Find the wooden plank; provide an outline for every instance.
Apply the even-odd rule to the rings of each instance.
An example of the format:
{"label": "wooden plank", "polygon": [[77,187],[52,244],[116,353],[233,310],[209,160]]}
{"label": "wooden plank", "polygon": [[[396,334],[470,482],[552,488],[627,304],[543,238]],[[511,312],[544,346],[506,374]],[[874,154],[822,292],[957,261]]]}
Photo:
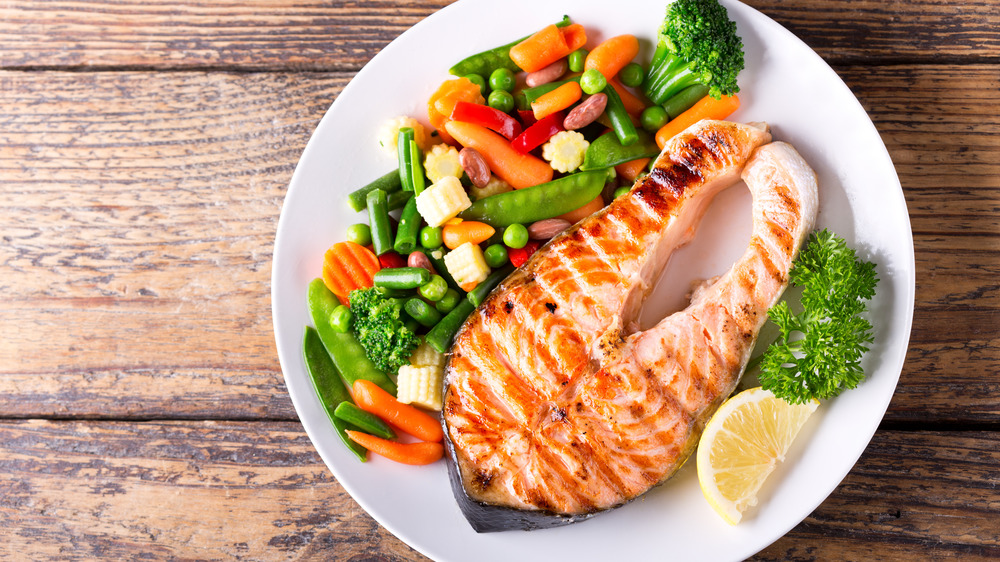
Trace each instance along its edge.
{"label": "wooden plank", "polygon": [[[9,421],[0,424],[0,553],[34,559],[66,556],[66,548],[84,558],[129,559],[142,552],[161,558],[230,558],[263,559],[314,557],[349,559],[357,557],[397,560],[423,559],[380,527],[354,503],[325,468],[297,423],[182,422],[134,423],[95,422]],[[879,431],[858,464],[826,502],[786,536],[760,554],[759,559],[812,556],[818,559],[875,559],[900,553],[923,560],[932,554],[950,553],[984,556],[1000,554],[995,523],[1000,514],[995,488],[1000,464],[1000,437],[995,433],[917,433]]]}
{"label": "wooden plank", "polygon": [[[110,67],[288,69],[357,70],[391,40],[422,19],[449,4],[449,0],[326,2],[318,0],[260,0],[252,3],[223,0],[206,5],[180,5],[164,0],[54,0],[43,2],[16,0],[0,5],[0,68]],[[829,61],[939,61],[942,57],[984,59],[1000,56],[1000,39],[995,32],[1000,23],[1000,15],[991,0],[894,2],[839,0],[787,2],[779,0],[753,0],[749,4],[789,28]],[[656,25],[650,24],[649,35],[654,35]]]}
{"label": "wooden plank", "polygon": [[[285,186],[313,128],[351,75],[344,73],[239,74],[190,72],[29,73],[0,71],[0,215],[0,329],[5,335],[0,345],[0,409],[16,417],[56,417],[293,419],[294,413],[285,394],[273,346],[269,297],[270,251]],[[930,223],[939,209],[961,214],[969,229],[940,226],[915,236],[919,285],[911,354],[888,418],[898,421],[997,421],[999,376],[1000,296],[997,280],[1000,246],[994,210],[1000,208],[1000,150],[988,150],[997,118],[981,101],[960,106],[943,85],[951,81],[976,100],[987,97],[997,78],[992,65],[973,65],[959,70],[945,66],[842,70],[872,114],[896,161],[910,205]],[[906,110],[933,124],[934,96],[946,96],[948,127],[962,137],[953,145],[921,144],[921,129],[899,125]],[[902,110],[891,101],[905,95],[914,101]],[[933,405],[927,418],[917,415],[928,401]],[[966,351],[973,352],[968,361],[956,361]],[[977,392],[959,392],[966,383]]]}

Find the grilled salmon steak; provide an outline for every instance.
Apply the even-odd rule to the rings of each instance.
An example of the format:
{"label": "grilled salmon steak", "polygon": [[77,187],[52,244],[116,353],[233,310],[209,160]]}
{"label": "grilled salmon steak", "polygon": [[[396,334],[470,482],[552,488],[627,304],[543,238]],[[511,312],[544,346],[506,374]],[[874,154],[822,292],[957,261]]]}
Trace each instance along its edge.
{"label": "grilled salmon steak", "polygon": [[[767,126],[704,120],[669,141],[650,172],[624,195],[544,245],[472,314],[457,335],[445,372],[444,416],[452,484],[463,512],[477,531],[542,528],[574,522],[630,501],[670,477],[693,451],[704,424],[739,381],[768,310],[785,290],[792,260],[812,226],[817,206],[816,176],[789,144],[770,143]],[[749,248],[729,272],[699,287],[687,308],[672,314],[647,331],[638,331],[637,313],[673,251],[689,240],[713,195],[738,181],[742,175],[753,195],[753,230]]]}

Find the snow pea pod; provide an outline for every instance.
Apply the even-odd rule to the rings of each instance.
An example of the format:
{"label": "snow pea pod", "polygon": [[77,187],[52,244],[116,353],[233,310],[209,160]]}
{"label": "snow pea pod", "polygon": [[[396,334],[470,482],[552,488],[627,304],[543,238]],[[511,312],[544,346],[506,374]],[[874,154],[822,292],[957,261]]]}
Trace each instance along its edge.
{"label": "snow pea pod", "polygon": [[609,132],[602,135],[593,141],[587,149],[581,170],[591,170],[604,169],[641,158],[652,158],[659,155],[660,150],[655,141],[654,136],[643,130],[636,130],[638,141],[629,146],[623,146],[615,133]]}
{"label": "snow pea pod", "polygon": [[349,439],[344,430],[355,428],[334,414],[343,404],[350,404],[350,396],[317,331],[312,326],[307,326],[303,340],[303,354],[307,369],[314,389],[328,417],[340,438],[352,453],[356,455],[362,462],[366,462],[366,449]]}
{"label": "snow pea pod", "polygon": [[351,387],[357,379],[363,378],[371,381],[392,394],[396,394],[396,385],[385,373],[376,367],[366,355],[364,349],[352,332],[342,333],[335,330],[329,323],[331,313],[341,304],[335,295],[327,289],[322,279],[315,279],[309,284],[307,296],[308,309],[316,329],[325,348],[346,384]]}
{"label": "snow pea pod", "polygon": [[593,200],[602,192],[608,172],[604,169],[581,172],[531,187],[490,196],[476,201],[459,216],[465,220],[474,220],[484,222],[496,228],[509,226],[516,223],[527,224],[561,215],[579,208]]}
{"label": "snow pea pod", "polygon": [[[510,43],[472,55],[460,61],[449,69],[449,73],[455,76],[464,76],[470,74],[477,74],[484,77],[489,77],[496,69],[505,68],[515,73],[522,71],[510,58],[509,53],[511,48],[529,37],[526,36]],[[571,22],[568,15],[564,15],[561,21],[554,25],[560,27],[567,27]]]}

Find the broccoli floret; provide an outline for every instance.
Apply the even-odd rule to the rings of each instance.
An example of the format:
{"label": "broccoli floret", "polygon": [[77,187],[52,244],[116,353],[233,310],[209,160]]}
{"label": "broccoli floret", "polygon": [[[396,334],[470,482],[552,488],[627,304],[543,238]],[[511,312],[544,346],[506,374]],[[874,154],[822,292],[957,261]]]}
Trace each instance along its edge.
{"label": "broccoli floret", "polygon": [[727,10],[715,0],[676,0],[668,6],[664,21],[658,33],[657,45],[645,82],[645,93],[655,104],[661,104],[682,90],[693,85],[700,84],[708,88],[709,95],[716,99],[738,92],[737,76],[744,66],[743,42],[736,32],[736,24],[729,19]]}
{"label": "broccoli floret", "polygon": [[354,290],[349,296],[351,310],[354,315],[353,329],[366,354],[380,370],[394,374],[400,366],[408,364],[410,356],[421,341],[416,334],[404,325],[402,319],[403,301],[399,299],[387,298],[374,288]]}

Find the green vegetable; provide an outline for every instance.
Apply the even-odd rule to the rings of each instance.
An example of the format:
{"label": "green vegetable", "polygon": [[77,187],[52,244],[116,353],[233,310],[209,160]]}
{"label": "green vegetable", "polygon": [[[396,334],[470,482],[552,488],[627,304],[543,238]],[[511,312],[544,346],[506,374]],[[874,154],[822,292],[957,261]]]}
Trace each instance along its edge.
{"label": "green vegetable", "polygon": [[861,261],[845,241],[825,229],[810,235],[806,245],[796,259],[790,272],[790,283],[802,288],[801,313],[793,313],[787,301],[781,301],[769,310],[769,317],[781,331],[779,337],[765,352],[760,361],[761,386],[790,403],[803,403],[811,399],[826,399],[837,395],[844,390],[856,387],[865,376],[860,361],[873,339],[872,326],[862,315],[867,309],[866,301],[872,298],[878,281],[873,263]]}
{"label": "green vegetable", "polygon": [[630,87],[636,87],[640,86],[644,78],[645,72],[639,64],[634,62],[628,64],[619,72],[618,76],[623,85]]}
{"label": "green vegetable", "polygon": [[320,278],[313,280],[308,287],[307,301],[311,317],[322,342],[345,383],[350,387],[358,379],[368,379],[395,396],[396,389],[395,383],[369,359],[364,348],[353,333],[342,333],[335,331],[329,323],[332,312],[341,304],[333,293],[328,290]]}
{"label": "green vegetable", "polygon": [[417,335],[403,324],[403,303],[401,299],[383,297],[375,287],[352,291],[350,295],[351,309],[355,316],[354,333],[369,359],[381,370],[387,372],[394,372],[401,366],[407,364],[410,356],[419,343]]}
{"label": "green vegetable", "polygon": [[605,114],[609,120],[612,128],[622,146],[630,146],[638,141],[637,131],[620,97],[612,85],[607,85],[602,92],[607,96],[607,104],[605,110]]}
{"label": "green vegetable", "polygon": [[543,184],[489,196],[476,201],[459,216],[466,220],[475,220],[485,222],[496,228],[508,226],[518,223],[529,223],[558,216],[579,208],[593,200],[601,193],[608,173],[604,170],[594,170],[572,174]]}
{"label": "green vegetable", "polygon": [[413,176],[413,165],[412,154],[410,151],[410,142],[414,140],[414,130],[410,127],[404,127],[399,129],[397,137],[397,148],[400,179],[403,191],[414,191]]}
{"label": "green vegetable", "polygon": [[508,253],[506,247],[501,244],[491,244],[484,250],[484,258],[488,266],[492,268],[498,268],[508,262]]}
{"label": "green vegetable", "polygon": [[489,106],[505,113],[510,112],[514,107],[515,103],[513,95],[504,90],[494,90],[489,94],[487,102]]}
{"label": "green vegetable", "polygon": [[480,87],[481,94],[485,95],[487,91],[486,81],[482,75],[473,73],[463,76],[468,80]]}
{"label": "green vegetable", "polygon": [[[400,267],[398,268],[385,268],[380,270],[374,274],[373,280],[376,287],[383,287],[391,289],[414,289],[429,282],[432,274],[426,269],[419,267]],[[352,298],[352,309],[353,307],[353,295]]]}
{"label": "green vegetable", "polygon": [[344,305],[337,306],[331,315],[330,320],[331,327],[332,327],[339,332],[344,333],[350,331],[353,320],[353,314],[348,306]]}
{"label": "green vegetable", "polygon": [[469,314],[476,308],[468,298],[462,298],[460,302],[425,335],[425,340],[429,345],[440,353],[445,353],[450,346],[455,335]]}
{"label": "green vegetable", "polygon": [[640,116],[640,123],[643,129],[649,132],[654,133],[666,124],[670,118],[666,110],[661,105],[652,105],[643,110]]}
{"label": "green vegetable", "polygon": [[415,140],[410,139],[408,143],[409,144],[410,160],[409,164],[413,189],[415,195],[420,195],[425,187],[425,175],[422,163],[422,158],[420,150]]}
{"label": "green vegetable", "polygon": [[490,74],[488,83],[491,90],[501,90],[509,92],[514,88],[516,81],[514,72],[507,68],[498,68]]}
{"label": "green vegetable", "polygon": [[616,199],[626,194],[630,191],[630,187],[624,186],[616,189],[613,193],[613,198]]}
{"label": "green vegetable", "polygon": [[347,240],[354,243],[362,246],[366,246],[372,243],[371,231],[369,225],[364,223],[357,223],[348,227],[346,234]]}
{"label": "green vegetable", "polygon": [[[455,76],[463,76],[469,74],[478,74],[482,76],[488,76],[498,68],[505,68],[515,73],[521,70],[509,57],[510,48],[527,38],[527,36],[504,45],[472,55],[464,59],[449,69],[449,73]],[[555,24],[559,27],[569,26],[571,22],[568,16],[564,15],[561,21]]]}
{"label": "green vegetable", "polygon": [[445,295],[448,289],[447,283],[443,277],[439,275],[433,275],[430,281],[423,285],[418,290],[418,294],[429,301],[436,302],[442,299]]}
{"label": "green vegetable", "polygon": [[619,164],[641,158],[652,158],[658,156],[660,152],[653,135],[643,130],[636,130],[636,142],[629,146],[623,146],[616,134],[612,132],[603,134],[592,142],[585,153],[584,162],[581,167],[582,170],[600,170],[610,168]]}
{"label": "green vegetable", "polygon": [[425,254],[431,262],[435,271],[444,278],[448,286],[464,295],[464,291],[461,291],[461,289],[448,270],[444,260],[445,251],[441,248],[436,248],[438,249],[430,250]]}
{"label": "green vegetable", "polygon": [[396,435],[389,425],[375,415],[363,410],[351,402],[341,402],[334,411],[334,415],[339,419],[352,425],[367,433],[386,439],[395,439]]}
{"label": "green vegetable", "polygon": [[600,71],[594,68],[584,71],[580,78],[580,86],[584,93],[591,95],[602,92],[607,86],[607,80]]}
{"label": "green vegetable", "polygon": [[422,248],[431,249],[439,248],[443,243],[443,229],[440,227],[436,227],[424,226],[420,232],[420,240]]}
{"label": "green vegetable", "polygon": [[529,235],[526,226],[516,223],[510,225],[504,230],[503,239],[505,245],[510,248],[517,249],[523,248],[527,243],[529,239]]}
{"label": "green vegetable", "polygon": [[680,91],[694,84],[701,84],[709,87],[709,94],[715,99],[738,92],[737,77],[744,66],[744,58],[742,42],[736,31],[736,24],[729,18],[727,10],[716,0],[677,0],[668,5],[665,18],[658,32],[657,43],[645,81],[645,93],[650,100],[657,104],[661,104]]}
{"label": "green vegetable", "polygon": [[583,72],[587,55],[590,53],[585,49],[579,49],[572,52],[568,57],[568,68],[570,72]]}
{"label": "green vegetable", "polygon": [[392,232],[389,221],[388,208],[386,193],[379,188],[367,194],[367,204],[369,215],[369,221],[373,245],[376,255],[381,255],[393,249]]}
{"label": "green vegetable", "polygon": [[681,114],[707,95],[709,91],[709,87],[699,84],[695,84],[684,89],[664,102],[662,106],[669,119],[673,119]]}
{"label": "green vegetable", "polygon": [[387,195],[387,209],[390,211],[399,209],[404,207],[413,196],[413,192],[400,190]]}
{"label": "green vegetable", "polygon": [[349,403],[350,397],[338,371],[317,332],[313,327],[306,326],[303,344],[303,351],[305,363],[314,389],[327,415],[341,440],[362,462],[366,462],[366,450],[348,438],[344,430],[351,429],[350,425],[335,417],[336,410],[340,405]]}
{"label": "green vegetable", "polygon": [[414,297],[406,301],[404,306],[406,311],[412,318],[425,327],[431,327],[441,320],[441,313],[421,299]]}
{"label": "green vegetable", "polygon": [[348,199],[349,204],[353,210],[359,212],[367,208],[367,194],[376,189],[380,189],[388,194],[400,191],[401,187],[399,171],[397,169],[386,174],[378,178],[365,186],[354,191],[349,194]]}
{"label": "green vegetable", "polygon": [[491,273],[484,281],[480,283],[471,291],[467,295],[468,300],[475,306],[479,306],[493,290],[499,284],[515,269],[513,265],[509,264],[508,265]]}
{"label": "green vegetable", "polygon": [[447,314],[454,309],[462,298],[456,289],[448,288],[444,296],[435,303],[435,309],[443,314]]}
{"label": "green vegetable", "polygon": [[408,254],[415,250],[417,246],[417,237],[421,227],[422,219],[418,211],[415,197],[407,201],[400,216],[393,248],[399,254]]}
{"label": "green vegetable", "polygon": [[569,82],[580,82],[581,75],[565,80],[551,82],[530,88],[527,88],[519,92],[520,95],[515,99],[517,108],[523,110],[530,110],[533,102],[543,95],[554,90],[559,87]]}

